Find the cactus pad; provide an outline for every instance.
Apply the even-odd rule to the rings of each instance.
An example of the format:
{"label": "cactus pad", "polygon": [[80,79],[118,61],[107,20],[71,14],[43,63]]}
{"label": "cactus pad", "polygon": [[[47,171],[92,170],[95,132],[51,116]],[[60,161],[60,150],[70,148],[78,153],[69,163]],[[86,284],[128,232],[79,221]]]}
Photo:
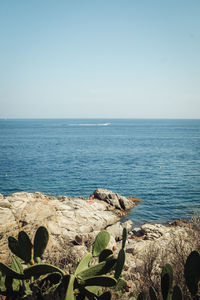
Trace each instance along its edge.
{"label": "cactus pad", "polygon": [[40,226],[37,230],[34,239],[34,259],[37,263],[38,260],[37,259],[38,257],[41,258],[48,243],[49,238],[49,234],[47,230],[44,226]]}
{"label": "cactus pad", "polygon": [[173,270],[170,264],[166,264],[163,268],[162,270],[161,277],[161,288],[163,299],[164,300],[168,299],[169,296],[171,292],[173,280]]}
{"label": "cactus pad", "polygon": [[196,294],[198,290],[198,282],[200,279],[200,256],[198,252],[196,251],[192,251],[194,252],[191,252],[186,261],[184,270],[184,274],[186,283],[189,290],[192,295],[196,295]]}
{"label": "cactus pad", "polygon": [[120,276],[123,269],[123,268],[125,261],[125,253],[124,249],[121,249],[119,252],[116,265],[115,270],[115,275],[114,275],[117,280]]}
{"label": "cactus pad", "polygon": [[113,277],[107,276],[95,276],[91,278],[87,278],[89,279],[85,280],[84,285],[87,286],[95,286],[110,287],[115,286],[117,282]]}
{"label": "cactus pad", "polygon": [[102,251],[106,248],[110,240],[110,234],[106,231],[104,230],[100,232],[99,233],[96,238],[94,244],[92,252],[92,254],[94,257],[99,256]]}

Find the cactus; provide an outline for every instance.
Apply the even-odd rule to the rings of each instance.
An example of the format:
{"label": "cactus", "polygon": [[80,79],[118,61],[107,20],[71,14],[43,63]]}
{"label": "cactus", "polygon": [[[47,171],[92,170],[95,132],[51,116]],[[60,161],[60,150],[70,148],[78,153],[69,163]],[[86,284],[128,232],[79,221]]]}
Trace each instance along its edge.
{"label": "cactus", "polygon": [[17,239],[11,236],[9,236],[8,239],[8,246],[12,253],[14,254],[23,260],[24,260],[23,254],[21,252],[21,248],[20,250],[19,244]]}
{"label": "cactus", "polygon": [[115,288],[115,291],[120,291],[126,288],[127,287],[127,283],[124,279],[120,278],[119,278],[117,282],[117,284]]}
{"label": "cactus", "polygon": [[156,295],[155,289],[151,286],[150,285],[149,292],[150,300],[158,300],[157,296]]}
{"label": "cactus", "polygon": [[113,251],[110,249],[105,249],[100,253],[99,258],[99,262],[105,261],[106,259],[113,258]]}
{"label": "cactus", "polygon": [[42,256],[46,247],[48,243],[49,238],[49,234],[47,230],[44,226],[40,226],[37,230],[34,239],[34,261],[37,262],[38,262],[38,258],[42,258]]}
{"label": "cactus", "polygon": [[2,274],[1,270],[0,272],[0,294],[3,294],[4,295],[6,291],[5,280],[5,278],[6,276]]}
{"label": "cactus", "polygon": [[21,231],[20,233],[19,231],[18,238],[18,242],[21,254],[23,255],[23,260],[26,262],[24,263],[29,263],[31,261],[32,251],[32,247],[33,247],[30,239],[28,235],[25,231]]}
{"label": "cactus", "polygon": [[77,274],[81,279],[85,280],[94,276],[101,275],[105,274],[111,271],[111,270],[114,266],[115,265],[117,260],[115,259],[110,259],[112,260],[104,261],[83,271],[78,274]]}
{"label": "cactus", "polygon": [[126,248],[125,247],[125,245],[127,237],[127,229],[125,228],[123,228],[122,239],[122,249]]}
{"label": "cactus", "polygon": [[13,237],[9,236],[8,239],[8,245],[10,249],[14,254],[20,258],[26,262],[24,263],[29,263],[31,259],[32,245],[32,244],[26,232],[25,231],[21,231],[18,235],[18,240]]}
{"label": "cactus", "polygon": [[75,276],[71,275],[70,274],[70,279],[68,284],[67,291],[65,296],[65,300],[70,300],[68,299],[72,300],[75,299],[74,292],[74,284]]}
{"label": "cactus", "polygon": [[98,297],[98,300],[111,300],[111,293],[107,291],[107,292],[104,293]]}
{"label": "cactus", "polygon": [[7,276],[12,277],[10,278],[20,279],[24,279],[24,275],[19,273],[15,271],[9,267],[2,263],[0,263],[0,272]]}
{"label": "cactus", "polygon": [[162,270],[161,277],[161,288],[163,299],[163,300],[167,300],[170,299],[171,292],[172,288],[173,278],[173,270],[170,264],[166,264],[163,268]]}
{"label": "cactus", "polygon": [[[60,292],[65,291],[65,299],[75,300],[88,298],[89,299],[111,299],[110,291],[102,293],[102,287],[111,287],[115,286],[119,290],[127,286],[126,282],[120,277],[124,265],[125,257],[125,252],[124,250],[127,232],[123,230],[123,237],[122,248],[118,255],[118,259],[113,259],[113,251],[106,248],[110,240],[110,236],[108,232],[104,230],[99,233],[95,240],[92,252],[85,255],[79,263],[74,274],[66,274],[60,269],[52,265],[46,264],[38,263],[42,256],[47,245],[49,237],[46,227],[40,226],[35,234],[33,246],[29,237],[26,232],[22,231],[18,234],[18,240],[12,236],[8,238],[9,249],[17,256],[12,257],[11,268],[0,262],[0,294],[8,296],[12,299],[31,297],[46,297],[46,295],[52,295],[57,293],[59,298]],[[17,257],[23,260],[29,266],[24,269],[22,265]],[[96,265],[92,264],[92,258],[98,256],[99,261]],[[115,269],[115,277],[110,275],[105,275]]]}
{"label": "cactus", "polygon": [[172,298],[172,300],[182,300],[183,299],[182,296],[182,292],[179,286],[177,285],[175,285],[173,289]]}
{"label": "cactus", "polygon": [[191,252],[186,261],[184,269],[184,274],[186,283],[189,290],[192,295],[194,296],[197,294],[198,290],[198,283],[200,279],[200,256],[198,252],[196,251],[192,251],[194,252]]}
{"label": "cactus", "polygon": [[32,277],[32,276],[36,277],[50,273],[54,273],[57,272],[61,274],[62,275],[64,275],[64,272],[60,269],[52,265],[48,264],[38,264],[31,266],[25,269],[24,270],[24,277],[27,278],[27,279]]}
{"label": "cactus", "polygon": [[106,248],[110,240],[110,234],[106,231],[104,230],[100,232],[99,233],[96,238],[94,244],[92,252],[92,254],[94,257],[99,256],[102,251]]}
{"label": "cactus", "polygon": [[119,252],[116,265],[115,269],[115,273],[114,277],[117,279],[119,278],[123,269],[125,261],[125,253],[124,249],[121,249]]}
{"label": "cactus", "polygon": [[[18,240],[15,238],[11,236],[8,237],[8,245],[13,254],[14,254],[20,258],[27,264],[34,264],[34,262],[38,263],[43,254],[48,242],[49,236],[47,229],[41,225],[36,232],[34,240],[34,245],[32,245],[31,241],[27,233],[24,231],[19,232],[18,236]],[[34,247],[34,252],[33,256],[35,257],[33,262],[32,255],[32,250]]]}
{"label": "cactus", "polygon": [[117,282],[113,277],[107,276],[93,276],[93,277],[86,279],[84,283],[85,286],[97,286],[110,287],[115,286]]}
{"label": "cactus", "polygon": [[11,268],[18,273],[23,274],[23,267],[21,263],[20,262],[17,257],[13,256],[12,255],[12,259]]}
{"label": "cactus", "polygon": [[85,255],[79,263],[75,271],[75,275],[87,269],[92,258],[92,254],[90,253],[89,253]]}

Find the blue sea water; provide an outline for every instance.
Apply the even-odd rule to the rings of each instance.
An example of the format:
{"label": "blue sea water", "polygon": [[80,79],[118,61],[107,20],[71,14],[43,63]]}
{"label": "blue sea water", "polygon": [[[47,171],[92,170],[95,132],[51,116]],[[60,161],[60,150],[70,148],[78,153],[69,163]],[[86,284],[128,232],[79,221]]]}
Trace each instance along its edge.
{"label": "blue sea water", "polygon": [[106,188],[126,196],[134,196],[142,199],[141,203],[131,211],[129,216],[136,224],[147,221],[164,223],[169,220],[188,217],[200,209],[200,120],[194,120],[104,119],[9,119],[0,121],[0,193],[6,195],[16,192],[24,191],[31,192],[39,191],[54,195],[83,196],[87,197],[97,188]]}

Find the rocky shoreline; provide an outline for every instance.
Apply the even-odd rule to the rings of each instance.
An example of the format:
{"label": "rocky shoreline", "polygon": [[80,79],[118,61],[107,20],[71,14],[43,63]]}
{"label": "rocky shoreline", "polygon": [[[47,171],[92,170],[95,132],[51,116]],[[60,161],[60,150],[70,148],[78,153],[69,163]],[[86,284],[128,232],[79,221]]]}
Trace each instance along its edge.
{"label": "rocky shoreline", "polygon": [[59,265],[64,264],[69,269],[74,267],[83,255],[87,253],[99,231],[105,229],[110,232],[111,237],[109,247],[119,249],[123,227],[126,227],[129,232],[126,247],[126,260],[124,276],[130,283],[133,290],[140,288],[142,281],[141,275],[149,272],[149,276],[153,279],[160,275],[160,271],[164,263],[174,260],[174,247],[176,247],[176,251],[183,251],[183,246],[185,255],[188,255],[196,246],[192,238],[196,239],[194,231],[189,225],[184,222],[174,222],[168,226],[147,223],[142,225],[141,228],[133,228],[133,222],[130,220],[123,223],[119,221],[139,202],[137,198],[128,198],[104,189],[96,189],[88,199],[82,198],[70,198],[65,196],[55,197],[37,192],[33,193],[15,193],[6,197],[0,194],[0,262],[9,262],[9,252],[7,244],[7,239],[9,235],[16,236],[20,230],[24,230],[32,236],[37,228],[41,225],[46,226],[50,234],[50,240],[43,260]]}
{"label": "rocky shoreline", "polygon": [[31,193],[20,192],[4,197],[0,193],[0,257],[4,259],[7,252],[7,247],[5,254],[5,249],[8,235],[17,235],[20,230],[24,230],[29,233],[34,232],[34,229],[41,225],[47,226],[51,238],[49,248],[61,249],[67,245],[81,245],[93,239],[100,230],[107,228],[119,221],[122,217],[126,215],[129,210],[136,205],[137,198],[127,198],[107,190],[102,189],[98,189],[87,199],[81,197],[71,198],[65,196],[55,197],[50,195],[46,195],[39,192]]}

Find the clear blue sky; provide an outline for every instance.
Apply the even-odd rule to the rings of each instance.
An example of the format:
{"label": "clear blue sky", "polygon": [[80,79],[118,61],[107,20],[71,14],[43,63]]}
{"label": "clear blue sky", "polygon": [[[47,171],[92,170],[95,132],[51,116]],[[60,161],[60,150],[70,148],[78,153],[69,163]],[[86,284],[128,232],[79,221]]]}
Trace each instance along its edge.
{"label": "clear blue sky", "polygon": [[200,0],[195,0],[100,0],[59,0],[55,1],[47,0],[0,0],[0,117],[15,118],[160,118],[200,118]]}

